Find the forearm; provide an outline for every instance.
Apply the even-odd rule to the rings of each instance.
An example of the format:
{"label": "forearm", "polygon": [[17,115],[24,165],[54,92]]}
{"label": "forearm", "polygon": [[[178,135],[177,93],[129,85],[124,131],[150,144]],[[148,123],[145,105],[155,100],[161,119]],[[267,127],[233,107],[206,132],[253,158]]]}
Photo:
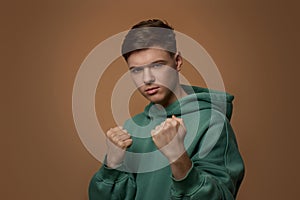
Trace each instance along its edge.
{"label": "forearm", "polygon": [[216,123],[207,130],[206,134],[209,135],[213,134],[217,131],[219,131],[221,125],[222,131],[210,152],[204,157],[200,157],[201,149],[195,151],[193,147],[188,148],[197,153],[189,154],[192,161],[192,167],[183,179],[178,180],[173,176],[172,198],[177,199],[182,199],[184,196],[188,199],[211,199],[209,200],[220,199],[232,200],[236,197],[244,172],[244,165],[238,150],[233,132],[228,122],[224,127],[222,123]]}
{"label": "forearm", "polygon": [[192,166],[192,162],[188,155],[186,151],[177,159],[177,160],[171,163],[171,165],[170,165],[173,177],[177,180],[183,179],[187,174],[191,168]]}
{"label": "forearm", "polygon": [[121,171],[114,169],[109,168],[103,164],[103,165],[100,169],[93,177],[90,183],[89,188],[89,198],[90,200],[105,199],[113,199],[111,200],[120,199],[116,197],[121,197],[125,200],[129,200],[134,199],[135,194],[136,190],[136,184],[132,175],[132,174]]}
{"label": "forearm", "polygon": [[218,200],[222,199],[231,200],[235,200],[231,192],[227,186],[223,183],[219,182],[217,177],[212,176],[208,174],[194,166],[190,170],[184,178],[180,180],[175,180],[173,177],[173,184],[171,192],[172,196],[172,199],[180,200],[182,199],[197,200],[201,199]]}

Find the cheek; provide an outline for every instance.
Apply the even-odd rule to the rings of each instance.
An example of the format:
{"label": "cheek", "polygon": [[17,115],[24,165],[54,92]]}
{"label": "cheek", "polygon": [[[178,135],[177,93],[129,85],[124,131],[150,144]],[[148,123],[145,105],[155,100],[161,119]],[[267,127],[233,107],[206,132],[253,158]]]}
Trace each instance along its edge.
{"label": "cheek", "polygon": [[142,75],[131,75],[132,80],[137,88],[141,87],[143,84],[143,82]]}
{"label": "cheek", "polygon": [[159,73],[157,73],[156,76],[156,80],[158,84],[162,85],[167,88],[171,90],[175,88],[173,87],[176,85],[178,77],[178,75],[177,71],[171,68]]}

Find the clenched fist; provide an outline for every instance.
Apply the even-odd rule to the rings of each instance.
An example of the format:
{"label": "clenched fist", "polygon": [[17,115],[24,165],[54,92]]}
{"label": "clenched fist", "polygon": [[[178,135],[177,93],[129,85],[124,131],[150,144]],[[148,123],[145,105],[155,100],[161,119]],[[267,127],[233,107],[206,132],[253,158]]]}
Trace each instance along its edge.
{"label": "clenched fist", "polygon": [[152,139],[156,146],[169,161],[171,163],[175,161],[186,151],[184,145],[184,140],[186,133],[186,129],[183,120],[180,118],[178,118],[173,115],[172,118],[167,119],[159,125],[153,130],[151,131]]}
{"label": "clenched fist", "polygon": [[107,131],[106,136],[107,136],[106,141],[108,149],[107,154],[107,161],[106,165],[111,168],[115,168],[122,163],[124,158],[126,149],[132,144],[132,140],[130,135],[126,130],[119,126],[120,127],[111,128],[111,129]]}

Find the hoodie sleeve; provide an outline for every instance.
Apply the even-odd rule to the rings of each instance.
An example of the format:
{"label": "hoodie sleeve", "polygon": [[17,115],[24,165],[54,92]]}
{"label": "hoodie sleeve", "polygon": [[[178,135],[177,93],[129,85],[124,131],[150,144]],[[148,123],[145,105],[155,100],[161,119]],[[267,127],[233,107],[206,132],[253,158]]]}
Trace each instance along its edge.
{"label": "hoodie sleeve", "polygon": [[99,170],[93,177],[90,182],[89,189],[89,200],[97,200],[101,199],[114,200],[132,200],[135,198],[136,188],[136,184],[134,179],[133,174],[109,168],[104,164],[103,164]]}
{"label": "hoodie sleeve", "polygon": [[[172,177],[172,190],[171,188],[172,199],[189,199],[194,200],[198,199],[223,200],[231,200],[235,199],[239,187],[244,175],[244,166],[243,161],[239,152],[234,133],[228,120],[223,117],[220,118],[221,113],[218,116],[204,133],[204,137],[200,137],[202,134],[197,135],[198,139],[188,151],[192,161],[192,167],[184,178],[180,180],[177,180]],[[204,140],[203,138],[213,135],[216,135],[217,132],[218,137],[216,141],[208,140],[205,141],[206,142],[211,144],[212,148],[205,147]]]}

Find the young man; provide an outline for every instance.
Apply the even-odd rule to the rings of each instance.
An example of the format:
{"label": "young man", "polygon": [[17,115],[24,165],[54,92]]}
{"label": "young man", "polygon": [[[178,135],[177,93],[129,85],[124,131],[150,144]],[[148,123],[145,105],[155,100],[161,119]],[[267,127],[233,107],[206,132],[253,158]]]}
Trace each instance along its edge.
{"label": "young man", "polygon": [[124,127],[114,127],[106,132],[108,151],[104,163],[100,169],[92,178],[89,189],[90,200],[104,199],[149,200],[188,199],[207,200],[224,199],[228,200],[235,199],[244,174],[244,165],[238,149],[234,134],[229,121],[231,117],[233,96],[226,93],[193,86],[181,85],[179,81],[179,72],[182,66],[183,60],[177,49],[174,31],[168,24],[158,20],[147,20],[139,23],[132,27],[125,39],[122,46],[122,54],[127,63],[133,80],[139,91],[150,103],[146,106],[144,111],[125,122]]}

